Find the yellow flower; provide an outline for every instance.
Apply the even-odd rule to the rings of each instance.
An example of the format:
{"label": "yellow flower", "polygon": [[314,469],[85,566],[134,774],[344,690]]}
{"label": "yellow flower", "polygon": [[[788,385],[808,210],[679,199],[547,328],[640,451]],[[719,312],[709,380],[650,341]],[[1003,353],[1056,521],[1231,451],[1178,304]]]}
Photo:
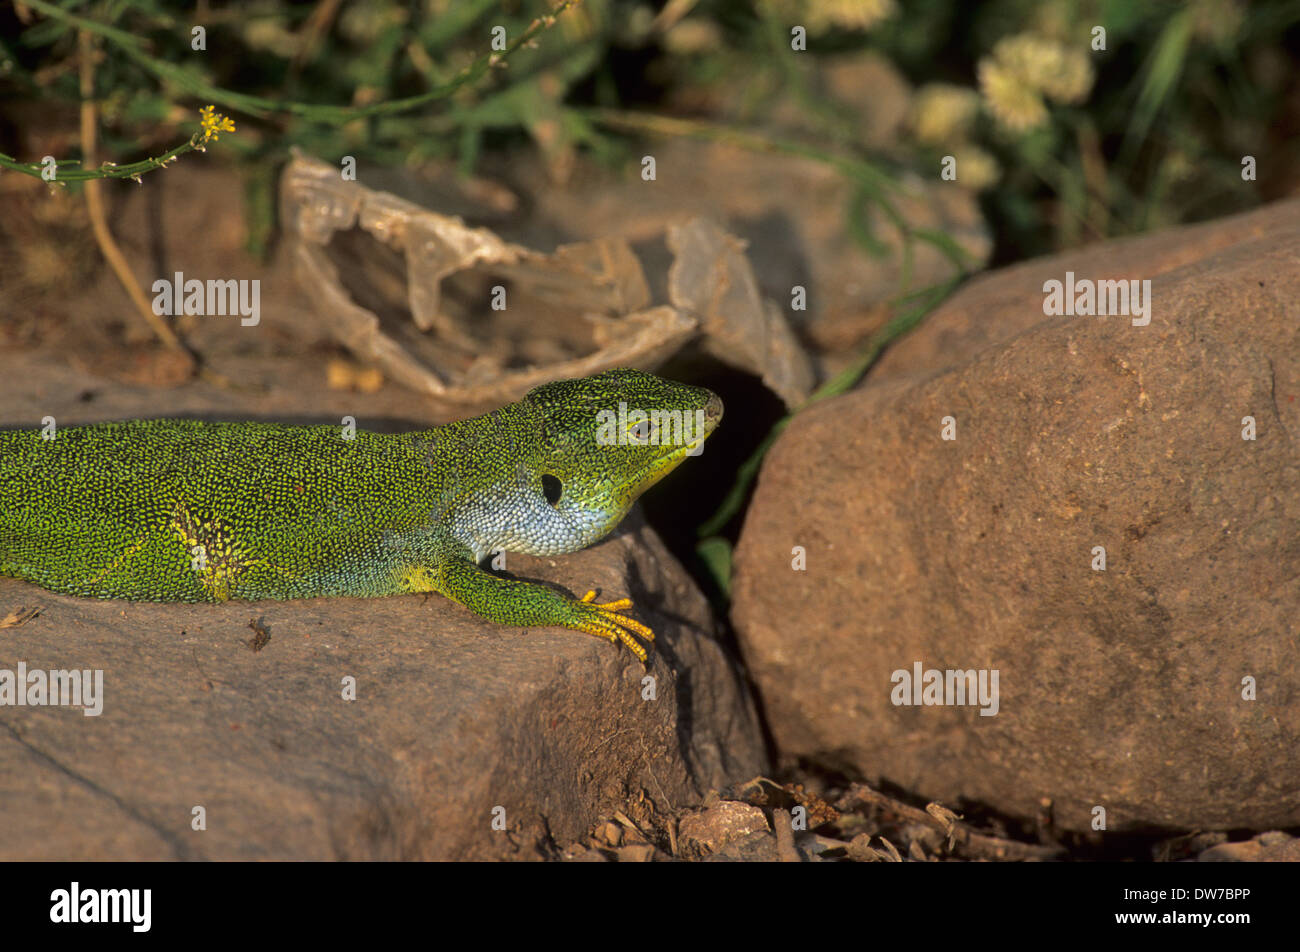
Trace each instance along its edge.
{"label": "yellow flower", "polygon": [[203,142],[212,141],[217,141],[221,132],[235,133],[236,129],[233,120],[221,114],[216,113],[213,104],[200,108]]}
{"label": "yellow flower", "polygon": [[765,0],[767,6],[780,18],[805,25],[811,33],[820,33],[834,28],[867,30],[898,12],[896,0]]}
{"label": "yellow flower", "polygon": [[972,145],[961,145],[956,148],[954,156],[956,163],[956,175],[955,182],[958,186],[971,191],[981,191],[995,184],[999,179],[1001,171],[996,159],[984,150]]}
{"label": "yellow flower", "polygon": [[1060,67],[1060,50],[1056,44],[1030,33],[1022,33],[1000,39],[993,48],[993,56],[996,61],[1030,86],[1040,89]]}
{"label": "yellow flower", "polygon": [[979,107],[979,96],[974,90],[964,87],[941,83],[930,83],[918,90],[912,104],[912,125],[918,141],[928,144],[941,145],[963,138],[969,130]]}
{"label": "yellow flower", "polygon": [[980,88],[987,106],[997,121],[1012,131],[1023,132],[1040,126],[1046,122],[1048,117],[1046,106],[1040,94],[1020,76],[1005,66],[991,59],[984,59],[979,62],[977,69]]}
{"label": "yellow flower", "polygon": [[830,27],[849,29],[869,30],[880,22],[894,15],[898,11],[894,0],[809,0],[806,14],[810,31],[820,32]]}
{"label": "yellow flower", "polygon": [[1094,82],[1094,73],[1086,51],[1075,46],[1068,46],[1052,39],[1031,33],[1022,33],[999,40],[992,53],[996,61],[1031,87],[1056,102],[1067,103],[1079,102],[1086,98]]}
{"label": "yellow flower", "polygon": [[1060,69],[1041,85],[1046,96],[1056,102],[1066,104],[1083,102],[1089,95],[1095,78],[1095,74],[1087,53],[1081,49],[1062,49]]}

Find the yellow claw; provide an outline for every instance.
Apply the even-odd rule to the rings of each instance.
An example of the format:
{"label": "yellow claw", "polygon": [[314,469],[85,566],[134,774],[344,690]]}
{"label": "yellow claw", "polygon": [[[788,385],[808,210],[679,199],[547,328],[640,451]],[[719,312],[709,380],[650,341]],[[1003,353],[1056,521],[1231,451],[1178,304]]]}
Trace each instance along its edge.
{"label": "yellow claw", "polygon": [[609,640],[613,643],[621,642],[643,663],[647,662],[647,654],[644,648],[632,635],[654,642],[654,635],[651,629],[637,620],[619,613],[632,607],[632,599],[626,598],[604,603],[594,603],[595,590],[590,590],[580,599],[581,603],[588,604],[599,613],[580,624],[579,630]]}

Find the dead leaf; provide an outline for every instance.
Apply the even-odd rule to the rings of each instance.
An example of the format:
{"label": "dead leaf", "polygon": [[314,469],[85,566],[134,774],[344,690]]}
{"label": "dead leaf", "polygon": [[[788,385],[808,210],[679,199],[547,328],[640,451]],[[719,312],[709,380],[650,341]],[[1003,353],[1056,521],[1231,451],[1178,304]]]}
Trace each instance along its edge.
{"label": "dead leaf", "polygon": [[778,306],[761,295],[752,267],[744,252],[746,244],[709,219],[697,218],[684,225],[668,228],[667,244],[676,256],[669,272],[669,298],[676,307],[699,318],[708,349],[721,361],[754,373],[791,408],[805,400],[815,383],[812,364]]}
{"label": "dead leaf", "polygon": [[43,606],[39,606],[29,609],[24,607],[20,607],[9,612],[4,618],[0,618],[0,629],[15,628],[20,626],[43,611]]}
{"label": "dead leaf", "polygon": [[[698,320],[671,306],[650,307],[649,287],[639,260],[624,238],[608,237],[562,246],[549,255],[504,240],[489,229],[468,227],[461,218],[431,211],[392,194],[341,179],[338,168],[295,152],[281,179],[280,204],[296,278],[329,332],[363,362],[408,388],[458,404],[481,405],[514,401],[541,383],[626,366],[654,369],[698,333]],[[366,241],[376,262],[345,259],[346,278],[328,251],[333,240]],[[379,272],[383,266],[404,271],[401,294]],[[356,281],[364,285],[364,299],[354,289]]]}
{"label": "dead leaf", "polygon": [[261,651],[271,639],[270,629],[266,625],[263,617],[255,620],[250,619],[247,627],[254,631],[254,637],[243,642],[250,651],[256,653]]}

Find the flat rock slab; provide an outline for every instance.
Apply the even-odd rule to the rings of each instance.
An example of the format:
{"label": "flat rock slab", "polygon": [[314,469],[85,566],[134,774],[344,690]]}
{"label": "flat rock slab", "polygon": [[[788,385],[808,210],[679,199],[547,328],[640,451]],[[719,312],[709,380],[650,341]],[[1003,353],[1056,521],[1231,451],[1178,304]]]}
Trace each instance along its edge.
{"label": "flat rock slab", "polygon": [[[103,670],[103,711],[96,717],[68,707],[0,707],[0,857],[7,859],[414,859],[542,857],[551,843],[565,844],[586,833],[598,818],[641,798],[664,812],[762,769],[763,748],[744,686],[714,640],[706,601],[648,528],[638,525],[590,550],[554,561],[507,556],[511,574],[554,581],[580,594],[588,583],[611,595],[631,592],[659,637],[648,670],[624,650],[577,632],[493,627],[438,595],[173,606],[57,596],[12,579],[0,579],[0,619],[17,606],[43,606],[40,615],[0,633],[0,668]],[[271,636],[259,651],[251,650],[253,619]],[[206,812],[206,831],[190,829],[195,807]],[[355,679],[356,700],[344,700],[345,679]]]}
{"label": "flat rock slab", "polygon": [[[733,616],[782,755],[813,757],[952,805],[971,800],[1023,819],[1048,814],[1064,829],[1087,831],[1103,807],[1107,831],[1147,827],[1260,830],[1300,825],[1300,425],[1300,205],[1292,201],[1230,224],[1229,241],[1193,234],[1201,250],[1154,254],[1160,271],[1104,258],[1104,249],[988,276],[949,302],[945,312],[978,317],[979,333],[953,335],[927,376],[904,371],[797,416],[766,459],[736,553]],[[1064,281],[1067,269],[1080,278],[1152,279],[1152,321],[1138,328],[1126,317],[1043,316],[1045,275]],[[976,705],[895,703],[917,664],[924,670],[999,673],[997,714],[983,716]],[[1242,439],[1247,416],[1255,418],[1256,440]]]}

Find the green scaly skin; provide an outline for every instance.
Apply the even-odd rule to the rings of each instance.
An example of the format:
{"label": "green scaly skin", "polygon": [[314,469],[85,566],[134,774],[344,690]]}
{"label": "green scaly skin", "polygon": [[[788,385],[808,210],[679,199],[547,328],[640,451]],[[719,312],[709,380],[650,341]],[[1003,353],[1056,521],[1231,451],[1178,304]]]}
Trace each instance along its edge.
{"label": "green scaly skin", "polygon": [[[652,641],[651,630],[623,613],[630,599],[596,605],[593,592],[578,600],[540,584],[497,577],[476,563],[498,549],[544,556],[576,551],[602,538],[616,526],[638,496],[679,464],[717,426],[723,407],[714,393],[633,370],[620,369],[534,388],[523,400],[476,418],[411,433],[390,435],[357,431],[349,440],[341,427],[151,420],[60,428],[47,440],[40,429],[0,431],[0,573],[74,596],[188,602],[439,592],[495,623],[517,626],[563,626],[623,643],[644,661],[647,655],[634,636]],[[618,411],[620,403],[651,413],[679,411],[691,422],[704,410],[704,432],[689,431],[694,443],[671,442],[678,435],[637,429],[613,444],[598,426],[598,410]]]}

